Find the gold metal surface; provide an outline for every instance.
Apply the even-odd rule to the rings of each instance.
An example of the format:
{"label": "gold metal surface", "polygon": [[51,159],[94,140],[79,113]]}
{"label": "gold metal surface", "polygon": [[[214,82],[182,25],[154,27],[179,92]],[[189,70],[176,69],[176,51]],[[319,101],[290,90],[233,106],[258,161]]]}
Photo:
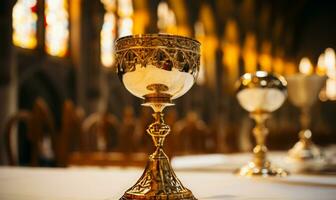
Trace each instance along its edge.
{"label": "gold metal surface", "polygon": [[293,161],[304,164],[307,163],[307,167],[312,168],[318,168],[322,166],[325,162],[323,154],[319,147],[314,144],[312,140],[312,133],[310,129],[311,119],[311,108],[316,102],[318,98],[318,95],[324,84],[327,78],[323,76],[314,75],[310,75],[299,74],[286,77],[288,84],[288,91],[289,99],[295,106],[299,107],[301,111],[300,122],[302,130],[299,133],[299,141],[289,151],[289,158]]}
{"label": "gold metal surface", "polygon": [[[184,187],[175,174],[166,155],[163,150],[163,146],[165,138],[169,133],[170,129],[168,125],[164,123],[162,110],[167,106],[173,105],[172,100],[186,93],[194,83],[199,69],[199,47],[200,43],[192,39],[180,36],[156,34],[147,34],[145,35],[129,36],[116,40],[116,67],[118,75],[125,86],[132,94],[144,99],[144,103],[142,105],[151,107],[154,111],[153,116],[155,120],[147,129],[147,133],[151,136],[156,149],[154,153],[150,155],[145,170],[143,174],[133,187],[127,190],[120,200],[196,200],[191,191]],[[143,71],[146,77],[138,80],[136,86],[132,85],[132,78],[136,80]],[[131,81],[125,81],[125,76],[133,73],[134,77],[129,78]],[[178,76],[179,80],[170,79]],[[139,74],[135,74],[132,72],[139,72]]]}
{"label": "gold metal surface", "polygon": [[253,160],[248,163],[247,165],[242,167],[239,171],[239,175],[244,176],[287,176],[288,172],[280,168],[272,166],[270,162],[268,160],[266,156],[267,152],[267,148],[265,144],[266,137],[268,133],[268,130],[265,125],[265,121],[266,121],[270,114],[269,113],[257,112],[253,112],[255,113],[251,113],[251,117],[255,120],[256,124],[255,128],[253,129],[253,133],[256,140],[256,145],[253,150]]}
{"label": "gold metal surface", "polygon": [[170,71],[174,68],[182,72],[191,73],[195,80],[199,71],[200,57],[200,43],[196,40],[186,37],[174,35],[162,34],[144,34],[142,35],[136,35],[123,37],[116,40],[115,48],[116,50],[116,61],[115,65],[117,68],[117,72],[121,77],[125,72],[135,71],[136,64],[141,64],[144,68],[149,64],[151,64],[158,68]]}
{"label": "gold metal surface", "polygon": [[[275,89],[276,91],[280,91],[283,95],[281,101],[275,104],[276,105],[275,110],[282,105],[283,100],[286,95],[286,81],[281,77],[276,76],[263,71],[259,71],[254,74],[247,73],[243,75],[240,79],[238,83],[238,92],[237,97],[242,107],[250,109],[250,117],[253,118],[257,125],[253,129],[253,133],[256,140],[256,145],[253,150],[253,159],[246,165],[239,169],[238,174],[241,176],[287,176],[288,172],[280,168],[273,166],[267,158],[267,149],[265,141],[267,135],[269,131],[265,125],[266,120],[269,118],[270,114],[273,110],[268,110],[262,109],[269,107],[262,104],[271,104],[278,101],[274,99],[271,101],[266,100],[265,94],[271,89]],[[247,103],[246,101],[239,99],[239,93],[252,88],[263,88],[265,93],[258,93],[264,95],[259,98],[251,99],[251,102],[255,100],[260,101],[253,105],[259,105],[252,108],[242,104]]]}
{"label": "gold metal surface", "polygon": [[170,94],[172,100],[181,96],[187,92],[192,86],[195,81],[198,74],[200,62],[200,43],[197,41],[186,37],[163,34],[146,34],[142,35],[127,36],[116,40],[116,56],[115,67],[119,76],[119,77],[127,89],[135,96],[145,99],[144,96],[153,92],[151,85],[160,85],[166,89],[163,93]]}
{"label": "gold metal surface", "polygon": [[238,86],[237,92],[249,88],[270,88],[277,89],[285,93],[287,92],[287,83],[284,77],[262,71],[258,71],[254,73],[245,73],[242,77],[241,75],[240,79],[237,83],[237,88]]}

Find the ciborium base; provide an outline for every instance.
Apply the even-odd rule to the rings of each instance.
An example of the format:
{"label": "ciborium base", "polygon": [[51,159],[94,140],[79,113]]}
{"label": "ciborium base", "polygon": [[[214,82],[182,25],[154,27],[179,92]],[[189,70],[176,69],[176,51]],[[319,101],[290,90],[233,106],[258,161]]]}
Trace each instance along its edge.
{"label": "ciborium base", "polygon": [[299,132],[300,140],[292,147],[294,148],[290,149],[288,153],[290,158],[299,162],[310,161],[314,161],[312,160],[318,161],[323,160],[323,156],[322,152],[319,147],[314,144],[311,139],[311,131],[308,129],[304,130],[303,130]]}
{"label": "ciborium base", "polygon": [[301,138],[293,147],[293,148],[289,150],[288,154],[288,158],[289,164],[291,164],[294,171],[301,172],[314,170],[312,171],[318,171],[323,169],[327,164],[327,160],[323,153],[323,151],[316,145],[312,142],[310,138]]}
{"label": "ciborium base", "polygon": [[322,152],[319,147],[312,143],[307,146],[302,141],[298,141],[294,146],[293,148],[289,150],[289,156],[290,158],[299,162],[309,161],[313,161],[314,160],[319,161],[324,159]]}
{"label": "ciborium base", "polygon": [[259,177],[257,176],[264,177],[271,177],[278,176],[283,177],[288,175],[288,172],[285,170],[281,168],[277,167],[271,165],[270,162],[266,162],[261,166],[256,165],[252,160],[251,162],[239,169],[238,173],[240,176],[253,177]]}
{"label": "ciborium base", "polygon": [[253,133],[256,139],[256,145],[253,150],[253,159],[246,165],[241,168],[238,173],[241,176],[256,176],[265,177],[270,176],[268,177],[276,176],[283,177],[288,175],[288,172],[280,168],[271,165],[271,164],[267,158],[267,148],[265,144],[266,136],[268,134],[268,130],[265,125],[265,121],[267,120],[270,115],[266,112],[254,112],[249,115],[256,121],[256,125],[253,129]]}

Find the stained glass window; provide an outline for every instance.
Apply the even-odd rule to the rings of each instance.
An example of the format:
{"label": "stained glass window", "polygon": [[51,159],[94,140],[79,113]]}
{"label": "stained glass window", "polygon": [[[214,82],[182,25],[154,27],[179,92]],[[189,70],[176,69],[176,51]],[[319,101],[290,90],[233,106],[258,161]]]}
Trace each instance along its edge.
{"label": "stained glass window", "polygon": [[67,0],[45,0],[45,14],[46,20],[45,41],[46,49],[47,53],[53,56],[57,56],[61,57],[65,56],[68,50],[69,30],[69,23],[68,4]]}
{"label": "stained glass window", "polygon": [[38,17],[37,14],[37,4],[36,0],[18,0],[13,9],[13,41],[14,45],[24,48],[31,49],[35,48],[37,44],[36,30]]}
{"label": "stained glass window", "polygon": [[118,14],[119,18],[118,23],[118,31],[119,37],[125,36],[127,35],[131,35],[133,31],[133,18],[132,20],[133,13],[133,9],[132,0],[119,0],[118,3]]}
{"label": "stained glass window", "polygon": [[[133,7],[132,0],[101,0],[104,5],[106,12],[104,16],[104,21],[101,32],[101,37],[100,41],[101,45],[101,61],[104,67],[111,67],[114,61],[114,42],[117,36],[122,37],[122,36],[131,35],[133,32]],[[117,33],[117,28],[118,30],[118,36]]]}
{"label": "stained glass window", "polygon": [[116,18],[114,13],[112,12],[107,12],[104,17],[104,22],[101,33],[101,61],[104,66],[108,67],[112,66],[114,59],[114,51],[113,44],[116,37]]}

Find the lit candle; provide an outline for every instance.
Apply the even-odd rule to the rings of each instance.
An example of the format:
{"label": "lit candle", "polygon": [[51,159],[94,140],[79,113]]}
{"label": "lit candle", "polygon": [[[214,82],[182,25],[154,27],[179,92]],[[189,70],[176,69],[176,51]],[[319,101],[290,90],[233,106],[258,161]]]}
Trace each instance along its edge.
{"label": "lit candle", "polygon": [[[325,85],[326,77],[318,75],[314,73],[313,67],[309,59],[305,57],[301,59],[299,66],[299,73],[294,74],[286,77],[287,81],[288,95],[289,99],[293,104],[301,109],[300,124],[301,122],[301,130],[299,133],[300,140],[289,150],[289,154],[290,160],[295,161],[295,163],[301,162],[307,160],[313,161],[320,158],[320,153],[319,149],[315,146],[311,140],[312,133],[310,129],[311,120],[311,116],[310,111],[314,104],[318,99],[319,94],[321,90]],[[321,67],[323,64],[322,59],[319,63]]]}
{"label": "lit candle", "polygon": [[327,48],[325,51],[324,61],[326,69],[326,74],[328,77],[328,79],[326,83],[326,87],[325,94],[328,100],[336,100],[336,60],[335,51],[331,48]]}
{"label": "lit candle", "polygon": [[310,58],[305,57],[301,59],[299,66],[299,72],[306,75],[309,75],[313,73],[313,68],[311,63],[309,59]]}
{"label": "lit candle", "polygon": [[[314,73],[313,66],[309,58],[305,57],[300,60],[299,66],[299,73],[294,74],[286,76],[288,84],[288,90],[289,98],[293,104],[299,107],[303,108],[308,109],[316,102],[318,95],[325,84],[326,78],[325,76],[321,76]],[[323,61],[320,61],[321,66]]]}
{"label": "lit candle", "polygon": [[319,75],[325,75],[326,73],[325,57],[325,54],[322,53],[319,57],[318,59],[316,73]]}
{"label": "lit candle", "polygon": [[325,51],[325,56],[324,60],[327,72],[327,75],[328,77],[336,79],[336,60],[335,51],[331,48],[327,48]]}

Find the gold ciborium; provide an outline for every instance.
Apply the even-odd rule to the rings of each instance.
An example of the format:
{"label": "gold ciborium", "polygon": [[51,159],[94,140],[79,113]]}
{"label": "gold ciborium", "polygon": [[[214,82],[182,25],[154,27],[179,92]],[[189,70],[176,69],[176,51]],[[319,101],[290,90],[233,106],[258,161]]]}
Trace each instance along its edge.
{"label": "gold ciborium", "polygon": [[154,112],[153,116],[155,120],[146,131],[152,138],[156,149],[154,153],[150,155],[144,172],[136,184],[126,191],[120,200],[192,200],[196,199],[193,195],[191,191],[184,187],[173,171],[168,158],[163,150],[163,146],[165,138],[170,132],[170,127],[164,123],[163,114],[163,108],[173,105],[172,100],[184,95],[191,88],[195,81],[199,70],[200,56],[200,44],[198,41],[185,37],[175,35],[155,34],[145,34],[141,35],[128,36],[118,39],[115,44],[116,58],[115,64],[119,77],[126,88],[129,92],[138,97],[144,99],[143,106],[148,106],[152,108]]}
{"label": "gold ciborium", "polygon": [[250,113],[250,117],[254,119],[256,126],[252,129],[256,140],[256,145],[253,151],[253,159],[246,165],[241,168],[238,173],[242,176],[286,176],[288,173],[283,169],[272,166],[270,162],[266,157],[267,149],[265,141],[268,130],[265,124],[266,120],[269,118],[270,114],[281,106],[285,100],[287,95],[286,88],[286,82],[283,77],[270,74],[264,71],[257,71],[255,74],[247,73],[242,76],[238,82],[238,86],[237,97],[240,105]]}
{"label": "gold ciborium", "polygon": [[294,161],[298,163],[305,163],[306,166],[301,167],[313,168],[317,167],[325,162],[320,149],[311,141],[312,133],[310,129],[311,118],[310,113],[311,108],[318,99],[318,95],[324,84],[326,80],[326,77],[315,75],[296,74],[286,77],[288,84],[288,92],[289,100],[296,106],[300,108],[301,112],[300,121],[302,130],[299,133],[299,141],[295,144],[293,148],[289,150],[289,155],[290,161]]}

